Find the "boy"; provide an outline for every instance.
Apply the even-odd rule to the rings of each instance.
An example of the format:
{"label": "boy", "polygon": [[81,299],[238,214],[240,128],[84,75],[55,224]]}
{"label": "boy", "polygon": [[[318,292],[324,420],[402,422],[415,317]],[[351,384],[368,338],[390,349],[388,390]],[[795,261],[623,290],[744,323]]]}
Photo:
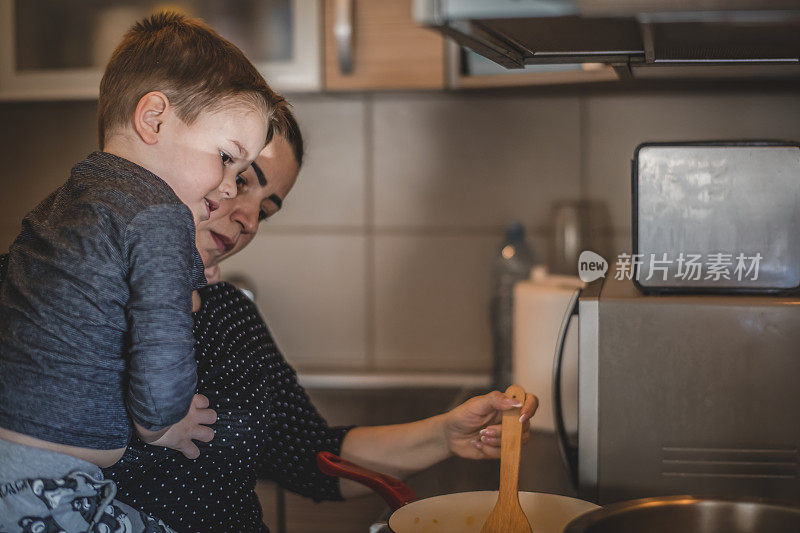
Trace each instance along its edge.
{"label": "boy", "polygon": [[73,168],[69,180],[24,218],[22,231],[10,249],[5,280],[0,291],[0,486],[12,489],[0,491],[0,532],[55,527],[68,531],[93,531],[102,524],[127,531],[155,527],[151,519],[113,501],[114,484],[103,480],[98,467],[110,466],[122,456],[133,428],[144,441],[177,449],[192,459],[200,454],[191,439],[211,441],[214,414],[203,397],[194,398],[196,371],[193,349],[191,292],[205,283],[202,262],[195,247],[195,223],[206,219],[223,198],[236,196],[235,176],[247,168],[268,141],[270,116],[274,94],[241,51],[200,22],[172,14],[157,14],[133,26],[114,53],[102,79],[98,104],[100,149]]}

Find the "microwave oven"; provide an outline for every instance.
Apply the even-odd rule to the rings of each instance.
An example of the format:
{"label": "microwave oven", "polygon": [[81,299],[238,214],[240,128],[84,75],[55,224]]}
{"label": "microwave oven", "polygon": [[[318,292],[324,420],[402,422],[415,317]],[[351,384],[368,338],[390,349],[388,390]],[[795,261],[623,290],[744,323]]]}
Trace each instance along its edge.
{"label": "microwave oven", "polygon": [[571,322],[578,324],[578,442],[566,433],[559,385],[563,342],[556,347],[553,407],[561,451],[582,498],[602,504],[628,499],[675,494],[765,498],[793,502],[800,501],[800,307],[800,295],[643,294],[630,279],[616,279],[613,270],[575,294],[564,317],[559,338],[564,341]]}

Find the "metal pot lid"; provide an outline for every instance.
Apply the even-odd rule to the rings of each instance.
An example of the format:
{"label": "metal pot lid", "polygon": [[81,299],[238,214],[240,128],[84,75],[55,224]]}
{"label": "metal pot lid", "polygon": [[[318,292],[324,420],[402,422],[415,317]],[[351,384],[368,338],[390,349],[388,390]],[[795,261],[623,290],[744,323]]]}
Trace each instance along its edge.
{"label": "metal pot lid", "polygon": [[622,533],[646,531],[650,533],[673,533],[678,530],[684,533],[747,533],[800,531],[800,506],[761,499],[733,498],[710,498],[684,495],[641,499],[613,503],[580,516],[568,524],[563,533]]}

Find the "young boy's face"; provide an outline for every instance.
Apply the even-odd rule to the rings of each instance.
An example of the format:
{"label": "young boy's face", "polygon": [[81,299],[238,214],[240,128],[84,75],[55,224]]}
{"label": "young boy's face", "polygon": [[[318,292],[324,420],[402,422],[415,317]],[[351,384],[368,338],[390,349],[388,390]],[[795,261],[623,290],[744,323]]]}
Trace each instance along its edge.
{"label": "young boy's face", "polygon": [[217,208],[222,198],[236,196],[236,175],[245,170],[265,146],[268,125],[262,113],[242,104],[232,104],[215,111],[202,112],[192,124],[188,125],[176,117],[164,125],[163,135],[159,141],[161,158],[157,175],[169,184],[181,201],[190,208],[196,224],[209,218],[210,213]]}

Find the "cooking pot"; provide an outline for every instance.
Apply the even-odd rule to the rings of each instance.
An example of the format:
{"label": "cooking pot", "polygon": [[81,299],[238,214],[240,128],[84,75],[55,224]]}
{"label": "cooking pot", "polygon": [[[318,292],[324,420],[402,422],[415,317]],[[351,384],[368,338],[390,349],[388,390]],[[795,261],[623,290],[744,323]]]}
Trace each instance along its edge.
{"label": "cooking pot", "polygon": [[611,504],[582,515],[569,523],[563,533],[629,533],[633,532],[662,533],[767,533],[800,532],[800,507],[761,500],[703,498],[690,496],[669,496],[627,501]]}
{"label": "cooking pot", "polygon": [[[480,533],[482,526],[497,501],[499,491],[479,491],[449,494],[419,500],[413,490],[395,478],[362,467],[328,452],[318,452],[317,462],[321,471],[328,475],[350,479],[364,484],[383,497],[393,512],[388,521],[390,530],[395,533],[425,533],[429,532],[446,533]],[[598,509],[597,505],[582,500],[554,494],[531,492],[519,492],[519,501],[535,533],[562,533],[565,526],[573,519],[587,512]]]}

